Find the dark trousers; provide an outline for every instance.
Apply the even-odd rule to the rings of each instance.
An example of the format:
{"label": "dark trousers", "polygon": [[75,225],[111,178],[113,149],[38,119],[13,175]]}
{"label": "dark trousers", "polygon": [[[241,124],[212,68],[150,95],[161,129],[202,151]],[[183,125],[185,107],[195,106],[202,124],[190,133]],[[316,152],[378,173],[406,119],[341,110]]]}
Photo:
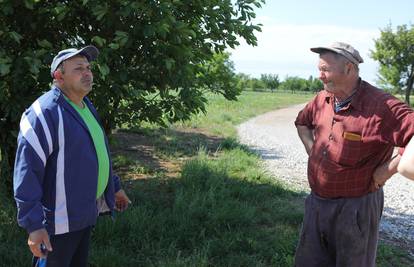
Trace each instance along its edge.
{"label": "dark trousers", "polygon": [[295,257],[295,266],[300,267],[328,267],[332,266],[341,267],[374,267],[378,240],[379,228],[379,222],[382,214],[384,199],[383,189],[377,191],[358,198],[348,198],[328,199],[322,198],[312,193],[306,198],[305,205],[305,216]]}
{"label": "dark trousers", "polygon": [[40,259],[34,256],[32,266],[39,267],[88,267],[88,256],[90,240],[91,233],[92,227],[88,227],[82,230],[58,235],[51,235],[50,240],[53,250],[52,252],[48,252],[46,259]]}

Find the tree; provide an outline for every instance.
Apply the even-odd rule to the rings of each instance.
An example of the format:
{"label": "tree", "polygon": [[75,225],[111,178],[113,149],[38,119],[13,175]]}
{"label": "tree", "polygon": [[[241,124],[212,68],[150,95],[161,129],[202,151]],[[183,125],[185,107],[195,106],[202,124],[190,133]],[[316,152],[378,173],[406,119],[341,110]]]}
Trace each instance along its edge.
{"label": "tree", "polygon": [[264,91],[266,89],[266,85],[265,84],[261,79],[255,78],[251,78],[249,81],[249,85],[248,87],[252,89],[254,91]]}
{"label": "tree", "polygon": [[228,47],[233,48],[239,44],[239,37],[251,45],[256,45],[255,31],[260,31],[260,25],[252,22],[255,15],[253,8],[260,7],[264,0],[202,0],[198,1],[184,0],[133,1],[127,0],[100,1],[96,0],[58,1],[45,1],[29,0],[21,1],[5,0],[0,2],[0,111],[1,176],[0,189],[7,182],[10,188],[11,166],[14,160],[15,146],[20,116],[24,109],[49,87],[51,80],[49,68],[54,54],[67,47],[79,47],[89,44],[95,44],[100,50],[100,56],[93,65],[95,77],[93,90],[90,95],[100,114],[106,131],[125,124],[136,125],[143,121],[149,121],[161,123],[187,119],[194,113],[205,111],[206,99],[202,96],[206,89],[222,94],[229,99],[235,99],[238,91],[227,82],[219,81],[206,81],[205,76],[219,79],[227,76],[218,71],[215,75],[207,73],[212,60]]}
{"label": "tree", "polygon": [[[237,85],[237,80],[236,75],[234,71],[234,63],[230,59],[230,54],[226,52],[222,53],[215,53],[211,59],[202,65],[202,68],[201,68],[197,78],[199,82],[199,88],[204,89],[208,91],[216,93],[221,94],[228,100],[236,100],[238,95],[240,94],[241,90]],[[232,88],[232,91],[227,89]]]}
{"label": "tree", "polygon": [[307,80],[296,76],[292,77],[287,76],[283,82],[281,83],[280,88],[283,90],[290,90],[292,93],[296,91],[304,91],[309,90],[309,88]]}
{"label": "tree", "polygon": [[394,33],[390,24],[386,28],[381,30],[381,36],[375,40],[375,49],[371,53],[371,57],[380,63],[379,74],[380,82],[387,87],[392,89],[399,88],[403,88],[405,91],[405,99],[406,103],[410,104],[410,97],[414,81],[414,28],[412,24],[409,28],[407,25],[398,26]]}
{"label": "tree", "polygon": [[307,81],[309,90],[313,92],[317,92],[323,89],[323,84],[321,80],[317,78],[316,78],[311,75],[308,79]]}
{"label": "tree", "polygon": [[261,74],[261,80],[265,85],[266,87],[272,91],[278,88],[280,84],[279,78],[277,74]]}
{"label": "tree", "polygon": [[237,87],[240,91],[245,90],[248,88],[249,88],[250,80],[251,79],[249,75],[243,73],[239,73],[237,74],[236,75]]}

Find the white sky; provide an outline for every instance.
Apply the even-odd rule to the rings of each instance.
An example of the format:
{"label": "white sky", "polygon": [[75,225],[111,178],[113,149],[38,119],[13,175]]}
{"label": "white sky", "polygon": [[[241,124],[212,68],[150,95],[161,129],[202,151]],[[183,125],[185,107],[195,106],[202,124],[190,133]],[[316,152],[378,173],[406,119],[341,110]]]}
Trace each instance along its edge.
{"label": "white sky", "polygon": [[230,50],[231,58],[235,64],[236,72],[242,72],[258,78],[263,73],[278,74],[283,80],[286,75],[307,78],[311,75],[318,78],[317,65],[318,55],[309,51],[310,47],[329,45],[335,41],[347,42],[356,48],[364,59],[364,63],[360,64],[360,74],[363,79],[375,84],[377,77],[378,64],[369,57],[370,50],[374,49],[374,40],[380,36],[380,29],[384,28],[391,23],[394,28],[398,25],[414,23],[414,0],[406,0],[382,1],[364,0],[360,1],[352,0],[345,1],[321,0],[308,1],[304,0],[292,0],[288,1],[276,0],[267,0],[265,5],[260,9],[256,10],[257,22],[263,24],[262,32],[257,32],[258,46],[254,47],[248,46],[244,42],[234,50]]}

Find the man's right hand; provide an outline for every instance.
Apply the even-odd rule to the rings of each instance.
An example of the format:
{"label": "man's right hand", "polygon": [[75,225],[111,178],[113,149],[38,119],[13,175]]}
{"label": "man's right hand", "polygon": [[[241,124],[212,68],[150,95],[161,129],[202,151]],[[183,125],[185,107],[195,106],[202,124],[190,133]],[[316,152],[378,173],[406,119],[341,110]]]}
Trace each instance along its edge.
{"label": "man's right hand", "polygon": [[52,247],[50,243],[49,236],[46,230],[44,229],[40,229],[30,233],[28,239],[28,244],[31,251],[35,257],[43,258],[46,257],[47,253],[43,252],[42,253],[41,247],[42,243],[45,246],[47,251],[52,251]]}

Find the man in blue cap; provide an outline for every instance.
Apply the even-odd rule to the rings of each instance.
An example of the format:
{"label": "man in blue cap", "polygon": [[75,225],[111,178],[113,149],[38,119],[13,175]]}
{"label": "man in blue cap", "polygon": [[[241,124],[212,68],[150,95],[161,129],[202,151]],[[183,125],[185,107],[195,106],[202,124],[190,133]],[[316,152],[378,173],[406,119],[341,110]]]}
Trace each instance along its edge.
{"label": "man in blue cap", "polygon": [[92,89],[93,79],[90,62],[96,59],[99,53],[95,46],[87,46],[81,49],[72,48],[60,51],[54,58],[50,68],[53,81],[52,89],[39,97],[23,114],[21,119],[14,173],[14,194],[18,210],[18,224],[29,232],[28,245],[34,256],[33,265],[44,266],[87,266],[91,230],[100,213],[125,210],[131,202],[121,187],[119,177],[112,173],[108,142],[94,106],[86,96]]}

